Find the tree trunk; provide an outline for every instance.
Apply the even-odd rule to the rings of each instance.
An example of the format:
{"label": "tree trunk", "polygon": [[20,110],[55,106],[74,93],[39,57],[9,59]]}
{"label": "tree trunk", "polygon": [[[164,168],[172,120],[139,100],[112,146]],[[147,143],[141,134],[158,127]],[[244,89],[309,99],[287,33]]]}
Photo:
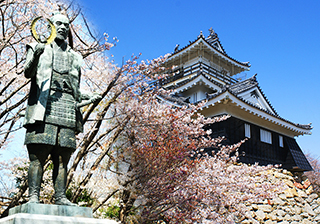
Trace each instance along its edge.
{"label": "tree trunk", "polygon": [[131,209],[132,209],[133,205],[134,199],[130,197],[131,195],[131,191],[129,190],[124,190],[122,194],[121,199],[119,215],[119,219],[121,222],[121,223],[125,224],[129,223],[127,219]]}

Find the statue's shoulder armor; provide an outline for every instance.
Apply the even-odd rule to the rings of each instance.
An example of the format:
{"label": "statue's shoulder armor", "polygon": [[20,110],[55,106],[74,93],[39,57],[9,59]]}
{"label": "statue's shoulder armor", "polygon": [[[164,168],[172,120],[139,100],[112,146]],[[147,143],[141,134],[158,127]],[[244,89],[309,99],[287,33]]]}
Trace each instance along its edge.
{"label": "statue's shoulder armor", "polygon": [[34,52],[36,45],[39,43],[36,42],[32,43],[30,43],[26,45],[27,51],[30,47]]}
{"label": "statue's shoulder armor", "polygon": [[[34,52],[38,43],[37,42],[33,42],[33,43],[26,44],[27,51],[28,49],[32,49]],[[49,48],[49,49],[53,47],[50,45],[45,45],[45,50]]]}

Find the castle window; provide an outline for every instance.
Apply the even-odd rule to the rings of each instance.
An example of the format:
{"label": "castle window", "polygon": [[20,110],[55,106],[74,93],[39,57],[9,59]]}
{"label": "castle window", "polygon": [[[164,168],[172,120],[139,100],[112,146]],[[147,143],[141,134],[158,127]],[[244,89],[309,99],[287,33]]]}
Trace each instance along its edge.
{"label": "castle window", "polygon": [[197,93],[194,93],[193,96],[193,102],[196,103],[198,99],[197,98]]}
{"label": "castle window", "polygon": [[279,135],[279,145],[280,147],[284,147],[283,140],[283,136]]}
{"label": "castle window", "polygon": [[245,137],[250,138],[251,138],[251,135],[250,124],[245,124]]}
{"label": "castle window", "polygon": [[272,137],[271,132],[261,129],[260,130],[260,138],[261,142],[265,142],[266,143],[272,144]]}

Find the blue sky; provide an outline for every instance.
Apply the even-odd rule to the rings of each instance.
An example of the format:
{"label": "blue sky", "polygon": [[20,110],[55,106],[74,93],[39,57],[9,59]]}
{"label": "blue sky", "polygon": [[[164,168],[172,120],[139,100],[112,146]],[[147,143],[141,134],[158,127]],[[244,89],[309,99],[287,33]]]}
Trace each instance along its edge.
{"label": "blue sky", "polygon": [[240,61],[250,61],[251,69],[246,73],[247,79],[257,73],[260,86],[277,112],[284,118],[297,123],[304,124],[311,122],[314,127],[311,136],[301,136],[296,139],[304,151],[320,158],[320,148],[317,142],[320,138],[320,120],[319,116],[320,82],[319,74],[320,62],[320,1],[316,0],[297,1],[279,0],[258,1],[254,0],[231,1],[199,0],[195,1],[187,0],[164,0],[160,1],[130,0],[109,1],[105,0],[77,0],[99,34],[106,32],[112,37],[117,37],[120,41],[109,53],[114,55],[115,63],[121,64],[122,57],[128,59],[131,55],[142,53],[142,59],[151,59],[172,52],[177,43],[181,48],[197,38],[201,30],[207,37],[210,26],[216,31],[227,54]]}

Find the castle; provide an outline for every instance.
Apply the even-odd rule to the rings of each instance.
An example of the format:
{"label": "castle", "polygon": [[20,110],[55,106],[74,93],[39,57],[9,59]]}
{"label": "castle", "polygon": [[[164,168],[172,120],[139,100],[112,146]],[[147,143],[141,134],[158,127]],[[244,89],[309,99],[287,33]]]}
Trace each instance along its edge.
{"label": "castle", "polygon": [[239,80],[233,77],[242,72],[250,70],[250,66],[249,62],[241,62],[229,56],[224,49],[216,32],[211,27],[209,36],[205,37],[201,32],[195,41],[190,41],[188,45],[180,49],[177,44],[173,52],[164,65],[169,68],[175,65],[175,69],[170,71],[170,76],[160,82],[161,86],[166,89],[170,89],[174,90],[174,94],[169,96],[159,96],[163,100],[178,106],[189,103],[197,103],[206,99],[206,105],[202,108],[201,113],[207,117],[212,117],[227,114],[232,117],[222,122],[215,123],[210,126],[213,132],[212,137],[225,136],[224,144],[233,144],[247,138],[248,140],[239,148],[241,162],[252,164],[258,162],[262,165],[275,164],[281,164],[283,168],[293,171],[306,171],[313,170],[294,137],[306,134],[311,134],[311,124],[304,125],[298,124],[281,117],[272,106],[259,85],[256,75],[250,78],[243,80]]}

